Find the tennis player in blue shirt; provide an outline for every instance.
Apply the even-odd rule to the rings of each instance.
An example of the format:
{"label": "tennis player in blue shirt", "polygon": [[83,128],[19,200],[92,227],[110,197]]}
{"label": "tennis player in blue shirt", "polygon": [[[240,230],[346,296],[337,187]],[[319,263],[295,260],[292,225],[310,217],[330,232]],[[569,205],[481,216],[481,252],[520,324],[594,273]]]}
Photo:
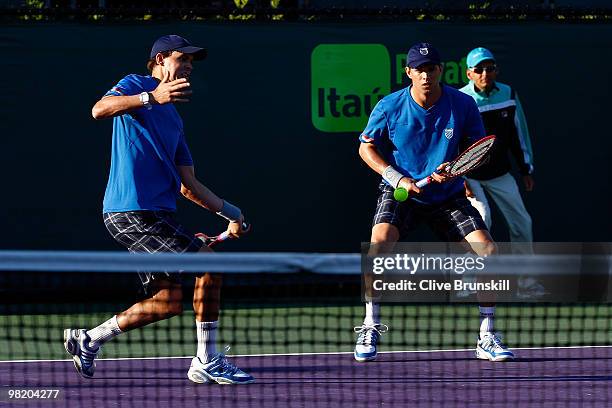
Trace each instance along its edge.
{"label": "tennis player in blue shirt", "polygon": [[[485,136],[485,130],[477,107],[472,98],[448,86],[440,84],[442,69],[439,53],[430,43],[420,43],[410,47],[405,72],[413,84],[380,100],[371,113],[367,126],[360,136],[360,156],[371,169],[382,176],[371,236],[372,251],[389,252],[394,244],[420,221],[426,222],[443,241],[467,242],[479,256],[493,255],[496,247],[480,215],[465,197],[464,180],[460,178],[448,179],[441,170],[460,153],[460,149]],[[354,355],[358,362],[370,361],[376,359],[378,339],[389,328],[380,322],[380,305],[370,299],[366,304],[366,313],[362,326],[354,328],[358,335]],[[494,304],[480,304],[481,323],[476,352],[478,358],[494,361],[513,359],[513,353],[504,346],[494,331]],[[400,203],[393,198],[393,191],[401,186],[409,192],[409,200]],[[436,182],[422,189],[416,188],[415,181],[431,175]]]}
{"label": "tennis player in blue shirt", "polygon": [[[179,193],[196,204],[229,220],[228,231],[232,237],[243,235],[242,223],[244,218],[240,209],[217,196],[195,177],[194,165],[183,131],[183,122],[173,104],[188,102],[191,92],[189,79],[193,68],[193,61],[206,58],[206,50],[192,45],[188,40],[176,35],[168,35],[155,40],[147,66],[151,74],[146,76],[131,74],[123,78],[94,105],[92,112],[94,119],[113,118],[112,154],[110,172],[103,204],[103,218],[106,227],[115,240],[132,252],[157,253],[212,252],[209,248],[175,220],[176,200]],[[92,329],[66,329],[64,333],[65,348],[72,357],[77,371],[86,378],[94,377],[95,359],[103,344],[122,333],[157,321],[169,318],[182,312],[182,290],[180,277],[172,273],[140,273],[143,284],[149,297]],[[193,301],[198,343],[196,356],[192,360],[187,376],[194,383],[243,384],[253,382],[253,377],[228,362],[223,353],[217,353],[215,346],[219,312],[221,276],[207,273],[196,278]]]}

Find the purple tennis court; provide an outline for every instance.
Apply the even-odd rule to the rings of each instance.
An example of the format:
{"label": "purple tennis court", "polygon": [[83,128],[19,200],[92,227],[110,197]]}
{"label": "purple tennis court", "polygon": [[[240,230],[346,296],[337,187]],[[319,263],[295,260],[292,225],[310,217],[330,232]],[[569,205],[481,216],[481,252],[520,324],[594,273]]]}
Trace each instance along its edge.
{"label": "purple tennis court", "polygon": [[190,406],[242,407],[310,407],[433,406],[471,407],[490,402],[496,406],[547,407],[605,407],[612,399],[612,346],[598,347],[519,349],[515,362],[497,363],[476,360],[469,350],[432,352],[393,352],[380,354],[376,363],[355,363],[350,353],[328,354],[245,356],[232,358],[240,367],[256,376],[256,383],[242,386],[195,385],[186,378],[190,358],[99,360],[95,380],[86,380],[76,374],[71,361],[7,362],[0,363],[1,382],[4,389],[2,402],[7,403],[7,389],[32,387],[60,389],[59,401],[42,401],[14,402],[16,407],[30,404],[77,406],[127,406],[134,407],[171,406],[175,408]]}

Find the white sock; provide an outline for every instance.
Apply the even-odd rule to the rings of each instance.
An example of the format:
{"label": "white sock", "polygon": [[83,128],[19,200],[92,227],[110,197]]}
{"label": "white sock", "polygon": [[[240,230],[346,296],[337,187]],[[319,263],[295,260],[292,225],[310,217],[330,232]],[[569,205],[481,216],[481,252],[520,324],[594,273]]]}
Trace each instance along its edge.
{"label": "white sock", "polygon": [[371,301],[367,301],[365,305],[366,312],[363,324],[367,326],[371,326],[380,324],[380,304]]}
{"label": "white sock", "polygon": [[216,337],[218,321],[208,322],[200,322],[196,320],[197,342],[197,355],[203,363],[209,362],[212,357],[217,354],[216,349]]}
{"label": "white sock", "polygon": [[96,327],[90,330],[87,330],[87,333],[90,337],[90,341],[89,345],[93,348],[97,348],[118,335],[122,333],[122,330],[118,327],[117,316],[115,315],[110,319]]}
{"label": "white sock", "polygon": [[482,337],[484,333],[489,333],[493,332],[494,328],[494,321],[495,307],[485,307],[479,306],[480,318],[480,336]]}

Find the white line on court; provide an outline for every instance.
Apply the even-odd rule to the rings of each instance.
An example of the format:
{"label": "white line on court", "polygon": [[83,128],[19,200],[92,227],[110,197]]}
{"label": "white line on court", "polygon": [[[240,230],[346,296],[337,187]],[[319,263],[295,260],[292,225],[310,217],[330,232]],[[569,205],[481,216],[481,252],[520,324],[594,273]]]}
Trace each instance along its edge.
{"label": "white line on court", "polygon": [[[291,356],[331,355],[339,355],[354,354],[350,351],[348,352],[321,352],[299,353],[244,354],[238,355],[229,355],[230,358],[237,357],[268,357]],[[425,350],[416,350],[386,351],[380,352],[377,354],[421,353],[452,352],[465,352],[474,351],[474,347],[467,349],[447,349]],[[564,349],[579,349],[602,348],[612,348],[612,345],[597,345],[593,346],[566,346],[544,347],[533,347],[511,348],[514,350],[541,350]],[[96,361],[113,361],[146,360],[179,359],[190,359],[194,356],[175,356],[173,357],[135,357],[113,358],[104,358],[96,359]],[[0,360],[0,363],[29,363],[52,362],[72,362],[72,359],[42,359],[40,360]]]}

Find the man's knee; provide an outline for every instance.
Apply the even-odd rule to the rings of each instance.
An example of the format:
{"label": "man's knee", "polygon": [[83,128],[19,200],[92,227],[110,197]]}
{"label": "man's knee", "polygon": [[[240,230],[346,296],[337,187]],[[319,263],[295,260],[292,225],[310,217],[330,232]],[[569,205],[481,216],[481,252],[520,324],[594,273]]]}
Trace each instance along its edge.
{"label": "man's knee", "polygon": [[196,287],[200,288],[204,290],[212,290],[220,288],[222,283],[222,274],[216,273],[217,274],[209,273],[205,273],[205,274],[196,278]]}
{"label": "man's knee", "polygon": [[376,244],[385,243],[396,243],[399,239],[399,232],[398,228],[391,224],[378,224],[373,227],[371,237],[371,242]]}
{"label": "man's knee", "polygon": [[480,256],[486,256],[493,255],[497,253],[497,245],[492,239],[490,235],[487,230],[477,230],[468,234],[465,239],[475,253]]}
{"label": "man's knee", "polygon": [[395,243],[399,240],[399,232],[397,228],[390,224],[377,224],[372,228],[371,243],[369,254],[371,255],[375,255],[379,253],[384,253],[391,252]]}
{"label": "man's knee", "polygon": [[496,254],[498,251],[497,246],[495,242],[490,240],[488,240],[482,243],[482,252],[481,256],[488,256]]}

